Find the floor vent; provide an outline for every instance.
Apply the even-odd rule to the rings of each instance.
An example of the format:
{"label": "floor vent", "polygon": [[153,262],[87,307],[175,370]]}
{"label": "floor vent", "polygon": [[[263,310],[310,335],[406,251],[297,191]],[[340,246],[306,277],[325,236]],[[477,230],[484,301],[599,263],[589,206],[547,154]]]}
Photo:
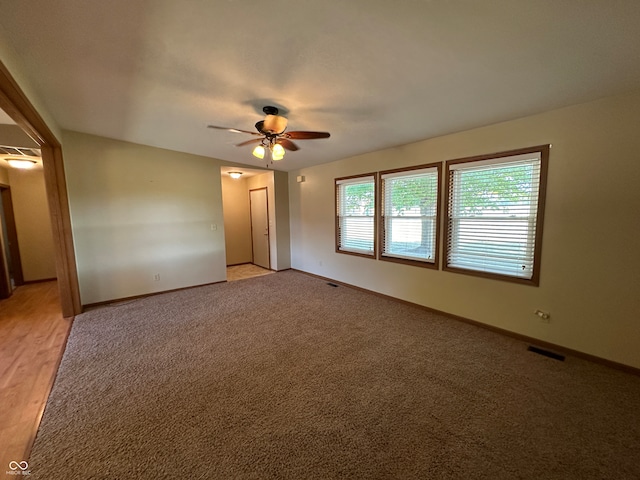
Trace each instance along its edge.
{"label": "floor vent", "polygon": [[527,350],[556,360],[563,361],[565,360],[565,356],[547,350],[532,346],[529,346]]}
{"label": "floor vent", "polygon": [[338,287],[338,285],[333,283],[328,282],[327,285],[333,287]]}

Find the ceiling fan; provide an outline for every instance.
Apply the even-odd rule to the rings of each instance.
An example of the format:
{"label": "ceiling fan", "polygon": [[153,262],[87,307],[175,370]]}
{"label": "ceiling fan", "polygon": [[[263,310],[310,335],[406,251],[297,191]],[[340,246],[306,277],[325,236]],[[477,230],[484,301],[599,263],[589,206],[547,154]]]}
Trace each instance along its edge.
{"label": "ceiling fan", "polygon": [[240,147],[253,144],[258,144],[253,151],[253,155],[261,159],[264,158],[267,153],[273,161],[281,160],[284,156],[286,150],[295,151],[300,149],[292,140],[300,140],[329,138],[331,133],[325,132],[299,131],[286,131],[287,123],[287,119],[279,114],[278,108],[271,106],[266,106],[262,109],[266,116],[264,120],[258,121],[255,125],[257,132],[212,125],[208,125],[208,128],[230,131],[236,133],[242,133],[260,137],[237,144],[236,146]]}

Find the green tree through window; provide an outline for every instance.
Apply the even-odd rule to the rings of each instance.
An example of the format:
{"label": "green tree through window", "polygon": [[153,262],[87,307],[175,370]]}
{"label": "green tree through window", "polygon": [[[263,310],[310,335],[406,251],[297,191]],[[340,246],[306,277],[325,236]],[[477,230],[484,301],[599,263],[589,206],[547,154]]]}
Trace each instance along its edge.
{"label": "green tree through window", "polygon": [[373,183],[360,183],[362,184],[345,185],[344,190],[344,215],[358,215],[371,216],[374,214],[375,204],[375,191]]}
{"label": "green tree through window", "polygon": [[435,266],[437,258],[437,233],[438,221],[437,216],[439,193],[440,164],[434,164],[409,168],[409,169],[381,172],[382,204],[381,229],[382,227],[381,259],[395,261],[402,258],[402,263],[413,262],[421,266]]}
{"label": "green tree through window", "polygon": [[544,197],[549,145],[542,146],[447,162],[448,180],[447,211],[447,233],[445,241],[445,270],[536,285],[539,281],[539,265],[544,208]]}
{"label": "green tree through window", "polygon": [[336,252],[349,253],[375,257],[375,224],[376,202],[375,174],[336,179]]}
{"label": "green tree through window", "polygon": [[501,212],[508,213],[515,206],[522,205],[529,202],[532,190],[532,182],[534,171],[532,165],[521,165],[516,167],[510,166],[494,168],[490,171],[474,171],[466,172],[464,182],[461,183],[459,194],[462,207],[466,214],[475,215],[480,215],[486,212]]}

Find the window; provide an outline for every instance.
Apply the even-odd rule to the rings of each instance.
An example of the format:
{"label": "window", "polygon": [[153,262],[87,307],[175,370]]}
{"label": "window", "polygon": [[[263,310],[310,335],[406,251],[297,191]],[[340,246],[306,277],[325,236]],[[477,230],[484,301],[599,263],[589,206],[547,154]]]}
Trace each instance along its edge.
{"label": "window", "polygon": [[380,239],[381,251],[379,259],[434,268],[438,266],[438,259],[439,191],[441,163],[414,167],[407,169],[387,171],[380,174],[381,195],[380,224],[381,232]]}
{"label": "window", "polygon": [[376,244],[375,239],[376,235],[375,220],[376,192],[376,174],[372,174],[336,179],[335,183],[336,191],[336,252],[375,257],[376,251]]}
{"label": "window", "polygon": [[447,193],[447,232],[445,240],[445,270],[476,275],[534,285],[539,284],[539,269],[549,145],[535,147],[473,158],[450,161],[446,163],[448,176]]}

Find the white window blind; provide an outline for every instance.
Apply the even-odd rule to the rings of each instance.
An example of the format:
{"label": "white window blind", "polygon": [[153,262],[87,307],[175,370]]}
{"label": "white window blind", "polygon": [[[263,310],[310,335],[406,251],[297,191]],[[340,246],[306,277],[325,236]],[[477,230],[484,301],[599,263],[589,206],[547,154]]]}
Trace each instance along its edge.
{"label": "white window blind", "polygon": [[446,267],[450,267],[488,273],[529,280],[533,278],[536,249],[536,234],[541,173],[541,151],[499,158],[448,164],[449,185]]}
{"label": "white window blind", "polygon": [[381,256],[409,260],[434,264],[436,259],[438,189],[439,181],[438,168],[434,166],[426,168],[381,173],[382,219],[381,224],[382,234]]}
{"label": "white window blind", "polygon": [[338,251],[375,256],[375,207],[376,203],[375,192],[375,175],[370,175],[353,178],[336,180],[337,233],[336,238]]}

